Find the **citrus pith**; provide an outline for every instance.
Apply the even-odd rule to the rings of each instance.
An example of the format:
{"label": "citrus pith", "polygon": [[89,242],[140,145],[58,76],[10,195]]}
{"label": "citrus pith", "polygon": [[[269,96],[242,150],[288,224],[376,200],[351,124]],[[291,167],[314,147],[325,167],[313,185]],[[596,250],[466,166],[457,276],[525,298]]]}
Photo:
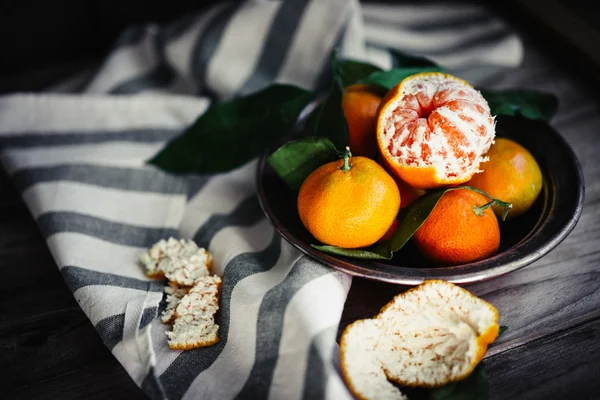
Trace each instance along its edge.
{"label": "citrus pith", "polygon": [[476,297],[466,290],[448,282],[436,280],[424,282],[420,285],[396,296],[374,318],[355,321],[344,330],[340,340],[340,357],[342,373],[352,393],[359,399],[407,399],[391,381],[410,387],[437,387],[460,380],[469,375],[485,355],[488,345],[495,340],[499,333],[498,311],[490,304]]}
{"label": "citrus pith", "polygon": [[421,73],[406,78],[387,93],[381,103],[377,124],[377,141],[379,149],[388,168],[412,187],[425,189],[458,184],[466,182],[476,173],[495,136],[495,124],[488,105],[482,95],[465,81],[450,75],[441,73]]}

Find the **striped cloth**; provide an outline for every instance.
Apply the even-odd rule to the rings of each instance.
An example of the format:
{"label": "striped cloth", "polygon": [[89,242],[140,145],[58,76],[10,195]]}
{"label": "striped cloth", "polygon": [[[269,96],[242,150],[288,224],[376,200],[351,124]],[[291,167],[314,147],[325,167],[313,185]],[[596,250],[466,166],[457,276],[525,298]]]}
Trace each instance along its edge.
{"label": "striped cloth", "polygon": [[[456,74],[477,83],[491,82],[502,72],[519,64],[522,54],[520,42],[503,23],[481,8],[461,5],[363,5],[351,0],[228,2],[165,26],[147,25],[126,30],[97,72],[86,72],[41,94],[16,94],[0,98],[1,163],[14,180],[39,227],[71,291],[105,343],[135,381],[152,399],[207,399],[258,398],[281,399],[351,399],[337,368],[336,339],[338,325],[351,279],[303,256],[280,238],[261,213],[253,185],[256,160],[236,170],[214,176],[170,176],[144,163],[208,107],[209,102],[255,91],[276,80],[315,89],[322,81],[331,50],[338,46],[344,56],[367,60],[385,68],[392,64],[389,48],[429,56]],[[140,253],[159,239],[171,236],[191,238],[214,253],[216,273],[223,276],[221,309],[217,316],[221,340],[216,346],[184,352],[168,350],[164,326],[158,317],[164,306],[162,283],[147,280],[137,260]]]}

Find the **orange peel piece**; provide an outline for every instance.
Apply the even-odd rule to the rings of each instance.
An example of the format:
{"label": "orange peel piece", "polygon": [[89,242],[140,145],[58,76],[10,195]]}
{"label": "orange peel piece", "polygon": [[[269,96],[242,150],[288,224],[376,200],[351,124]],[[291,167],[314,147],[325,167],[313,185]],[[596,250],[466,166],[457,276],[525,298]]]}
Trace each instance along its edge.
{"label": "orange peel piece", "polygon": [[378,114],[377,129],[377,141],[379,149],[387,167],[412,187],[425,189],[458,184],[466,182],[479,170],[479,166],[495,138],[495,122],[487,102],[480,93],[465,81],[448,74],[438,73],[419,73],[406,78],[388,92],[382,101]]}
{"label": "orange peel piece", "polygon": [[340,342],[340,355],[342,372],[349,388],[355,396],[361,399],[407,399],[392,382],[409,387],[439,387],[463,379],[469,375],[485,355],[488,345],[497,338],[499,330],[497,310],[490,304],[478,298],[466,290],[451,283],[437,280],[431,280],[396,296],[374,318],[355,321],[344,330]]}

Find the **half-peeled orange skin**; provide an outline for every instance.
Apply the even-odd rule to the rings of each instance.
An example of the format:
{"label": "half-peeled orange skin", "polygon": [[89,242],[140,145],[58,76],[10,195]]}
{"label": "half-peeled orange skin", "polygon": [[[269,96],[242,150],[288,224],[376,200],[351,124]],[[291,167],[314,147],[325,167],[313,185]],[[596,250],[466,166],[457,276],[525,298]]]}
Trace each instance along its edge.
{"label": "half-peeled orange skin", "polygon": [[415,233],[413,237],[415,244],[424,257],[442,265],[452,265],[468,263],[486,258],[497,252],[500,244],[500,233],[498,221],[496,216],[490,207],[485,209],[482,215],[477,215],[474,211],[474,206],[481,206],[487,203],[488,199],[477,192],[467,189],[457,189],[445,193],[440,199],[424,223]]}
{"label": "half-peeled orange skin", "polygon": [[350,150],[354,156],[364,156],[370,158],[374,158],[377,152],[376,130],[378,111],[381,100],[385,92],[382,93],[378,87],[364,84],[356,84],[346,87],[342,99],[342,107],[348,128]]}
{"label": "half-peeled orange skin", "polygon": [[406,396],[390,381],[409,387],[438,387],[466,378],[483,358],[489,345],[497,338],[499,331],[498,312],[493,306],[464,289],[445,281],[433,280],[424,282],[420,285],[396,296],[382,308],[378,315],[370,319],[358,320],[346,327],[340,339],[340,357],[342,373],[351,392],[359,399],[377,399],[381,398],[405,400]]}
{"label": "half-peeled orange skin", "polygon": [[[481,165],[482,172],[475,174],[467,184],[483,191],[493,197],[512,204],[510,211],[507,215],[507,220],[520,216],[529,210],[540,194],[543,183],[543,177],[539,166],[532,154],[525,148],[519,144],[507,138],[497,138],[487,154],[488,160]],[[494,206],[494,211],[499,218],[503,215],[503,208]]]}
{"label": "half-peeled orange skin", "polygon": [[394,180],[378,163],[368,158],[359,156],[349,158],[350,170],[341,170],[345,160],[339,160],[323,165],[311,173],[302,184],[298,196],[298,211],[301,221],[310,233],[322,243],[343,248],[359,248],[374,244],[386,233],[396,218],[401,202],[400,193]]}
{"label": "half-peeled orange skin", "polygon": [[479,166],[495,138],[495,123],[487,103],[481,94],[465,81],[447,74],[439,73],[421,73],[406,78],[387,93],[380,105],[377,124],[377,139],[378,147],[388,169],[414,188],[428,189],[461,184],[469,180],[479,170]]}

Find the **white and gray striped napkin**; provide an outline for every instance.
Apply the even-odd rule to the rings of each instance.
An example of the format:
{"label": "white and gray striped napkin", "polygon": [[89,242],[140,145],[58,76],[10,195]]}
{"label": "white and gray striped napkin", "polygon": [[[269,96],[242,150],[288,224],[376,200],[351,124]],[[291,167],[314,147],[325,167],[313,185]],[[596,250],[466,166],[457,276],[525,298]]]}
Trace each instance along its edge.
{"label": "white and gray striped napkin", "polygon": [[[209,102],[255,91],[276,80],[314,89],[321,81],[332,48],[339,47],[343,56],[370,61],[384,68],[391,66],[390,48],[431,57],[454,73],[478,84],[488,82],[507,69],[519,65],[522,55],[520,40],[499,20],[480,7],[426,3],[419,5],[362,5],[352,0],[229,2],[166,26],[146,25],[125,32],[98,72],[86,72],[41,94],[18,94],[0,97],[0,158],[34,216],[71,291],[105,343],[138,385],[153,399],[230,399],[234,398],[307,399],[346,399],[351,397],[336,368],[336,332],[351,279],[301,255],[277,234],[261,213],[255,194],[254,179],[256,161],[228,173],[211,176],[174,177],[144,163],[208,107]],[[215,254],[215,271],[224,277],[218,321],[221,340],[216,346],[185,352],[169,350],[159,314],[164,305],[161,283],[148,281],[137,261],[139,254],[156,241],[170,235],[192,239]]]}

